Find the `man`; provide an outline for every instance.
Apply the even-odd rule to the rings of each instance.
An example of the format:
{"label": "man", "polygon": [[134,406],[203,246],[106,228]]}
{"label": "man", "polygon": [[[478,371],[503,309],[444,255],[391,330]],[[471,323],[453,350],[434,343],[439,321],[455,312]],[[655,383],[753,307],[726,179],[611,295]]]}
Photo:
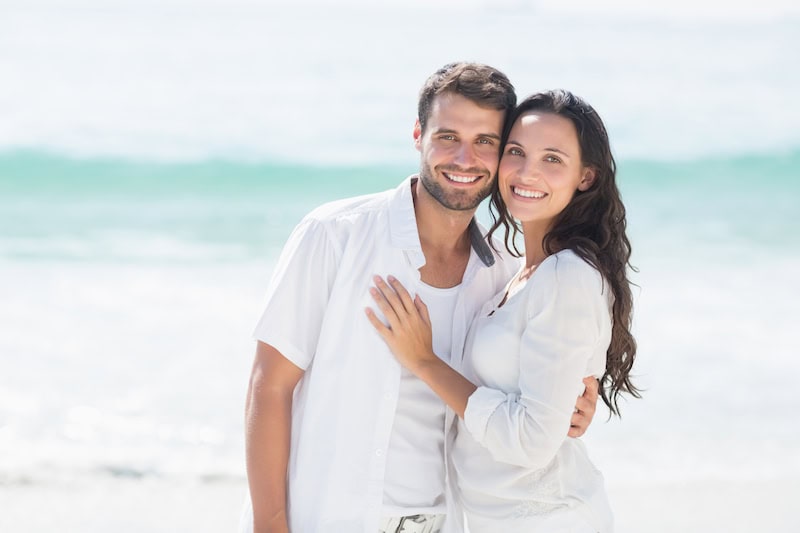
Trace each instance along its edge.
{"label": "man", "polygon": [[[400,366],[362,312],[373,303],[368,292],[375,274],[391,274],[427,302],[433,322],[435,352],[457,365],[470,321],[483,303],[502,289],[518,268],[518,261],[492,251],[472,216],[491,189],[499,162],[501,137],[505,118],[517,101],[513,87],[503,73],[482,64],[460,63],[447,65],[429,77],[421,92],[413,138],[421,157],[420,175],[408,178],[395,190],[326,204],[305,217],[290,236],[272,277],[265,310],[254,334],[258,341],[246,406],[247,469],[253,514],[242,521],[256,532],[419,532],[459,531],[460,513],[446,511],[450,503],[445,428],[451,421],[442,402],[420,381]],[[597,390],[590,390],[580,401],[570,434],[581,435],[592,418]]]}

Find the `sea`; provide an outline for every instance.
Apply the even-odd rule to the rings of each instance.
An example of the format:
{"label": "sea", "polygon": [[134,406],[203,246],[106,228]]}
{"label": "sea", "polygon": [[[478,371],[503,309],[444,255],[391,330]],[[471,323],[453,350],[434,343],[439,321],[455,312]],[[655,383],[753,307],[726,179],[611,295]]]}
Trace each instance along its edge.
{"label": "sea", "polygon": [[[305,213],[326,201],[385,190],[419,169],[412,136],[418,90],[428,75],[450,61],[475,59],[506,71],[521,96],[562,86],[588,99],[605,120],[612,140],[633,249],[635,309],[634,330],[639,347],[633,372],[643,398],[623,400],[621,420],[601,409],[584,440],[610,485],[788,480],[800,492],[800,428],[798,424],[800,257],[800,9],[787,2],[732,3],[728,9],[701,2],[612,3],[515,1],[259,2],[252,0],[0,1],[0,495],[47,485],[66,497],[74,483],[178,481],[245,488],[243,406],[254,346],[251,336],[272,270],[286,238]],[[22,519],[7,531],[32,531]],[[478,218],[490,221],[484,206]]]}

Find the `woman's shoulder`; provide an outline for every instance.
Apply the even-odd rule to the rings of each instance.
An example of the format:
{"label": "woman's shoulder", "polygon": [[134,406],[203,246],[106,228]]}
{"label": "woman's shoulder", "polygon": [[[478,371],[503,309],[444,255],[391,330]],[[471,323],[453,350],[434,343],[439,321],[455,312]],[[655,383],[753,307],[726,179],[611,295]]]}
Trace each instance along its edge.
{"label": "woman's shoulder", "polygon": [[565,249],[549,256],[540,264],[537,270],[540,273],[548,272],[552,275],[560,277],[585,277],[589,279],[601,279],[601,274],[596,268],[571,249]]}
{"label": "woman's shoulder", "polygon": [[602,275],[597,269],[572,250],[567,249],[548,256],[539,266],[534,278],[541,289],[548,291],[561,291],[565,289],[569,292],[589,292],[602,294],[605,288]]}

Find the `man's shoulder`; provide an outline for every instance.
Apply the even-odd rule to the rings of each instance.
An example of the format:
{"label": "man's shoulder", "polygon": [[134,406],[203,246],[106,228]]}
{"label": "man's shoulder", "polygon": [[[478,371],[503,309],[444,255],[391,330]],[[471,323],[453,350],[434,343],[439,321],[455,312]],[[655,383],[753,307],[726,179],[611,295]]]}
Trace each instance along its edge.
{"label": "man's shoulder", "polygon": [[325,203],[314,209],[305,216],[303,220],[316,222],[326,225],[334,225],[345,220],[353,222],[360,218],[367,218],[386,211],[394,189],[381,192],[363,195],[336,200]]}
{"label": "man's shoulder", "polygon": [[488,230],[483,224],[476,220],[478,226],[487,244],[490,248],[495,258],[495,262],[493,266],[493,271],[503,278],[510,278],[520,269],[521,259],[513,255],[507,248],[502,239],[498,237],[496,233],[489,237]]}

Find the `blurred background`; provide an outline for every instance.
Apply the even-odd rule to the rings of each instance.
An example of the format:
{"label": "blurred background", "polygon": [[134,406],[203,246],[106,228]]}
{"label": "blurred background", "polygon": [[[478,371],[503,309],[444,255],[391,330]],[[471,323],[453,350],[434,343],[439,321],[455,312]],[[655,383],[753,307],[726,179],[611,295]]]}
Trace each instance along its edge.
{"label": "blurred background", "polygon": [[563,86],[584,97],[601,113],[611,133],[634,251],[638,360],[634,369],[645,398],[624,403],[622,421],[599,414],[586,439],[596,463],[605,474],[620,533],[692,531],[799,532],[800,430],[797,425],[800,354],[795,334],[800,315],[800,99],[800,8],[796,2],[610,1],[543,2],[519,0],[282,2],[247,0],[0,0],[0,531],[233,531],[245,493],[243,402],[254,345],[251,336],[276,257],[290,231],[305,213],[324,201],[391,188],[419,166],[411,135],[418,91],[428,74],[454,59],[487,62],[508,74],[520,95]]}

